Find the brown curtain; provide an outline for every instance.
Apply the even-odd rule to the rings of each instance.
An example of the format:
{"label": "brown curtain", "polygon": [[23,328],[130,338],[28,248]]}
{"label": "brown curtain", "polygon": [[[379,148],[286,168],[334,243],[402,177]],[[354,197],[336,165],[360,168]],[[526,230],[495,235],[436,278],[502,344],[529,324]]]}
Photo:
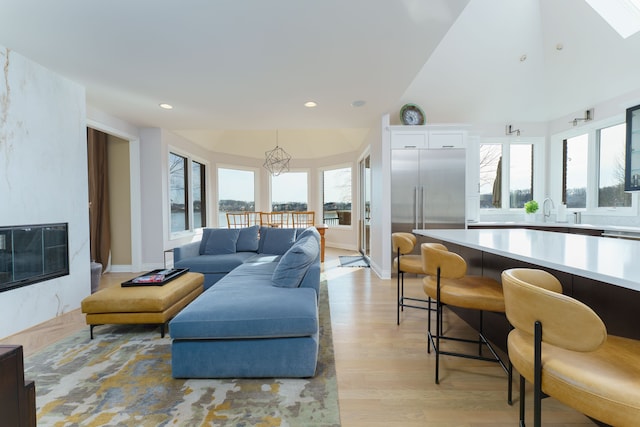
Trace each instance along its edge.
{"label": "brown curtain", "polygon": [[110,253],[110,226],[109,203],[108,175],[107,134],[87,127],[87,140],[89,192],[90,236],[90,249],[92,261],[102,264],[104,270],[108,265]]}

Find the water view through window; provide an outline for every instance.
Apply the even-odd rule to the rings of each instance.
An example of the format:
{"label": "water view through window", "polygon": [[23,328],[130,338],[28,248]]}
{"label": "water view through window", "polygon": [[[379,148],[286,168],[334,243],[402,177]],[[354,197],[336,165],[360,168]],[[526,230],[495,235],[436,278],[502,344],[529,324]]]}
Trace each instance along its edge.
{"label": "water view through window", "polygon": [[307,211],[308,202],[307,187],[307,178],[308,174],[305,172],[288,172],[279,175],[271,177],[271,206],[273,212],[296,211]]}
{"label": "water view through window", "polygon": [[255,171],[235,169],[219,168],[218,171],[218,227],[226,227],[227,223],[226,212],[250,212],[255,211]]}
{"label": "water view through window", "polygon": [[351,187],[352,183],[351,168],[338,168],[340,169],[324,170],[323,175],[323,222],[329,226],[336,225],[351,225],[352,194]]}

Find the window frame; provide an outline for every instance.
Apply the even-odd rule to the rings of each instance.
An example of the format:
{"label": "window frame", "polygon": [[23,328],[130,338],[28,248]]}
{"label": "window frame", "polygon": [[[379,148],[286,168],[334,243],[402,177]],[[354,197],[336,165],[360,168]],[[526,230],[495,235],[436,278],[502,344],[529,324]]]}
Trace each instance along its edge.
{"label": "window frame", "polygon": [[[210,166],[209,162],[176,147],[167,146],[167,196],[168,216],[168,224],[169,240],[174,240],[196,233],[196,231],[208,226],[210,214],[206,200],[209,194],[209,182],[208,177]],[[180,157],[186,159],[185,175],[185,209],[186,221],[188,225],[184,230],[176,231],[171,231],[171,210],[170,208],[171,174],[169,170],[169,160],[172,154]],[[201,183],[201,197],[206,201],[201,204],[201,209],[205,209],[203,215],[204,223],[201,227],[193,228],[194,221],[193,196],[193,162],[196,162],[204,167],[204,173],[200,175],[203,180]]]}
{"label": "window frame", "polygon": [[549,195],[558,206],[556,200],[561,201],[563,188],[562,184],[563,164],[563,150],[564,140],[583,134],[588,134],[587,182],[586,203],[586,208],[572,208],[570,212],[580,212],[597,216],[618,216],[625,217],[638,215],[638,197],[636,193],[632,193],[631,207],[598,207],[599,176],[599,151],[598,130],[626,122],[624,114],[620,114],[595,122],[589,122],[550,136],[549,177]]}
{"label": "window frame", "polygon": [[586,176],[587,178],[585,194],[586,197],[585,202],[585,208],[579,208],[567,206],[566,207],[575,211],[579,209],[585,209],[588,203],[589,183],[590,181],[589,170],[597,170],[595,169],[591,169],[592,165],[589,155],[591,140],[591,135],[587,132],[581,132],[573,136],[564,138],[563,137],[562,144],[562,176],[560,194],[560,203],[567,204],[567,161],[569,157],[568,152],[569,147],[568,143],[570,139],[578,138],[586,135],[587,139],[587,155]]}
{"label": "window frame", "polygon": [[478,170],[478,196],[480,196],[479,186],[480,172],[480,145],[502,145],[502,182],[501,207],[480,208],[480,197],[478,197],[478,209],[481,215],[493,214],[500,215],[507,215],[519,212],[524,212],[524,207],[520,208],[510,208],[510,177],[511,151],[509,148],[513,145],[533,145],[533,164],[532,168],[533,178],[533,199],[541,202],[544,198],[544,142],[544,138],[540,137],[519,137],[515,139],[510,137],[481,138],[478,145],[476,161]]}
{"label": "window frame", "polygon": [[[288,173],[305,173],[307,178],[306,187],[306,201],[307,209],[304,211],[310,211],[310,205],[311,207],[310,198],[310,171],[307,169],[292,169]],[[274,176],[269,174],[269,203],[270,211],[273,211],[273,180]],[[285,175],[285,173],[277,176]]]}
{"label": "window frame", "polygon": [[[191,199],[189,181],[190,183],[189,161],[188,157],[173,150],[169,150],[167,159],[168,177],[168,191],[169,213],[169,232],[170,236],[180,236],[190,231],[191,225],[189,204]],[[171,167],[172,163],[171,160],[173,156],[178,157],[181,161],[182,175],[181,190],[183,194],[184,210],[184,219],[185,225],[183,229],[174,231],[173,228],[173,219],[172,201],[173,177]]]}
{"label": "window frame", "polygon": [[341,164],[326,166],[318,169],[319,178],[318,179],[319,185],[320,207],[321,207],[319,219],[324,223],[324,205],[325,199],[324,176],[324,172],[343,169],[350,169],[351,187],[351,210],[350,208],[351,216],[350,225],[332,224],[326,224],[329,228],[349,230],[353,228],[354,224],[354,213],[355,209],[354,198],[354,166],[351,162],[346,164]]}
{"label": "window frame", "polygon": [[625,120],[623,122],[607,126],[599,126],[596,132],[596,152],[598,153],[597,164],[597,177],[596,200],[596,204],[598,208],[629,208],[633,207],[633,197],[630,192],[625,192],[631,195],[631,206],[600,206],[600,199],[601,181],[602,172],[601,168],[602,162],[600,155],[602,151],[602,130],[609,129],[616,126],[625,125],[623,145],[623,149],[625,156],[622,160],[623,161],[622,168],[622,188],[624,191],[625,184],[626,153],[627,148],[626,139],[627,134]]}
{"label": "window frame", "polygon": [[190,205],[193,207],[192,218],[191,223],[195,225],[196,212],[194,207],[195,201],[194,171],[194,164],[200,165],[201,168],[199,172],[200,186],[200,215],[199,213],[201,225],[195,229],[206,228],[208,224],[208,216],[207,190],[206,181],[207,183],[207,175],[208,167],[202,162],[195,159],[190,159],[192,177],[191,178],[191,189],[192,201]]}
{"label": "window frame", "polygon": [[253,189],[254,195],[254,211],[260,211],[260,201],[260,174],[261,170],[254,167],[232,164],[216,164],[215,171],[215,193],[214,214],[216,219],[215,223],[217,227],[221,227],[226,226],[226,218],[224,223],[220,223],[220,210],[219,206],[220,200],[220,192],[219,169],[226,169],[249,172],[252,172],[254,177]]}

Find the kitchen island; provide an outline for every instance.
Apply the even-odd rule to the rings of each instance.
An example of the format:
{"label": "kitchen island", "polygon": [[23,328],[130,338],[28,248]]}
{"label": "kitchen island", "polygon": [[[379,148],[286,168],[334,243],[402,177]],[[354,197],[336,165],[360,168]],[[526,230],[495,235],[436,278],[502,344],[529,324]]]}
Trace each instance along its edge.
{"label": "kitchen island", "polygon": [[[459,253],[468,263],[468,273],[487,276],[499,280],[503,270],[518,267],[543,269],[555,275],[563,284],[563,292],[587,304],[602,318],[611,334],[640,339],[640,241],[524,229],[501,228],[497,229],[414,230],[415,234],[422,237],[422,241],[433,241],[445,244],[451,251]],[[495,315],[493,320],[499,333],[491,338],[503,349],[509,327],[504,316]],[[462,317],[474,326],[470,313],[458,312]]]}

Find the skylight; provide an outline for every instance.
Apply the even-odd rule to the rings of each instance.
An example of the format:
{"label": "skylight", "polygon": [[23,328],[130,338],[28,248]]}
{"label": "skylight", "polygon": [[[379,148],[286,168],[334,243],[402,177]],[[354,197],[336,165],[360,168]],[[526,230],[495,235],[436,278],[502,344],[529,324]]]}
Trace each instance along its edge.
{"label": "skylight", "polygon": [[639,31],[640,31],[640,0],[585,0],[595,11],[625,39]]}

